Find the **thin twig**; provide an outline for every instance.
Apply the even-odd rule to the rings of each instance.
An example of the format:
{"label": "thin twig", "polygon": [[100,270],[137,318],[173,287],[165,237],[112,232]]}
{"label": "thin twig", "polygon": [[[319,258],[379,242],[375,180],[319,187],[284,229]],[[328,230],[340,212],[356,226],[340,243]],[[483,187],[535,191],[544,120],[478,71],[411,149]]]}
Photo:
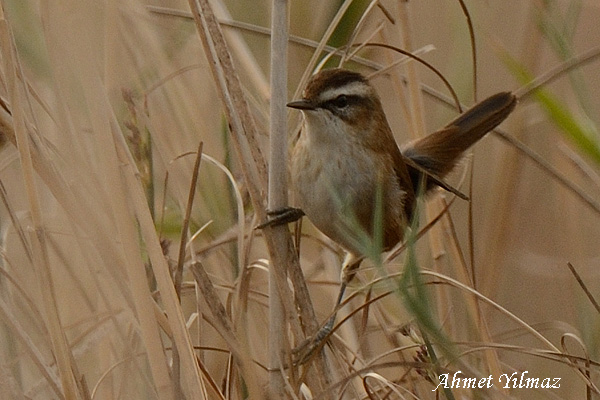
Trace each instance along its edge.
{"label": "thin twig", "polygon": [[477,62],[477,51],[475,34],[473,25],[469,10],[463,0],[458,0],[462,10],[467,20],[467,26],[468,26],[471,45],[472,66],[473,70],[472,72],[473,80],[473,99],[475,103],[478,101],[478,86],[477,81],[478,77]]}
{"label": "thin twig", "polygon": [[185,259],[185,252],[190,219],[195,195],[200,163],[202,158],[203,142],[200,141],[196,154],[195,164],[192,173],[192,177],[189,188],[187,204],[181,230],[177,264],[173,279],[176,293],[179,298],[182,296],[180,296],[183,272],[183,267]]}
{"label": "thin twig", "polygon": [[[340,63],[343,65],[347,60],[352,58],[356,52],[355,50],[352,54],[349,53],[355,41],[358,34],[367,20],[367,18],[371,13],[374,8],[380,4],[380,0],[372,0],[362,14],[360,20],[357,22],[351,35],[347,42],[346,50],[343,56]],[[384,12],[384,15],[391,21],[390,15]],[[380,9],[385,10],[382,6]]]}
{"label": "thin twig", "polygon": [[507,142],[514,148],[531,160],[539,167],[562,185],[598,214],[600,214],[600,203],[590,196],[565,176],[560,173],[552,164],[517,139],[502,130],[496,129],[491,132],[496,136]]}
{"label": "thin twig", "polygon": [[301,78],[297,89],[293,98],[300,98],[300,92],[305,86],[310,76],[312,75],[313,69],[317,62],[328,41],[344,15],[354,0],[345,0],[338,10],[322,37],[318,45],[310,59]]}
{"label": "thin twig", "polygon": [[[270,38],[272,29],[245,22],[222,18],[219,18],[220,25],[225,28],[230,28],[243,31]],[[189,19],[193,18],[191,13],[184,11],[164,7],[152,6],[145,6],[149,11],[163,15],[174,16]],[[320,44],[319,42],[295,35],[288,35],[288,42],[312,49],[316,49]],[[353,61],[375,70],[381,67],[379,63],[360,57],[354,57]],[[344,48],[340,49],[329,45],[325,45],[322,50],[337,56],[343,57],[348,49]],[[200,69],[200,64],[195,67]]]}
{"label": "thin twig", "polygon": [[0,197],[9,215],[12,225],[17,232],[19,239],[27,257],[29,262],[33,262],[33,257],[31,247],[28,242],[25,235],[22,225],[18,220],[12,207],[8,199],[8,195],[5,188],[4,183],[0,179]]}
{"label": "thin twig", "polygon": [[[176,294],[181,302],[181,287],[183,275],[183,269],[189,224],[192,209],[196,190],[199,168],[202,157],[203,142],[200,141],[197,151],[195,163],[192,173],[192,177],[188,194],[188,199],[185,214],[182,225],[180,239],[177,264],[174,273],[173,280]],[[179,352],[177,346],[173,345],[172,353],[173,363],[173,377],[175,394],[175,398],[182,398],[183,394],[181,390],[180,381],[180,361]]]}
{"label": "thin twig", "polygon": [[569,269],[588,298],[591,303],[594,307],[599,314],[600,312],[600,306],[592,294],[587,287],[574,267],[569,261],[567,265]]}
{"label": "thin twig", "polygon": [[584,65],[597,59],[600,55],[600,47],[596,47],[576,55],[539,76],[529,83],[514,91],[513,94],[520,100],[532,94],[536,90],[541,87],[547,85],[567,72],[573,69]]}
{"label": "thin twig", "polygon": [[454,103],[459,112],[462,112],[462,107],[457,95],[455,91],[450,83],[447,79],[439,70],[429,63],[420,57],[414,54],[414,52],[407,51],[392,45],[385,43],[368,43],[364,46],[369,46],[386,48],[400,53],[409,57],[417,61],[429,69],[437,75],[448,89],[451,95],[454,100]]}

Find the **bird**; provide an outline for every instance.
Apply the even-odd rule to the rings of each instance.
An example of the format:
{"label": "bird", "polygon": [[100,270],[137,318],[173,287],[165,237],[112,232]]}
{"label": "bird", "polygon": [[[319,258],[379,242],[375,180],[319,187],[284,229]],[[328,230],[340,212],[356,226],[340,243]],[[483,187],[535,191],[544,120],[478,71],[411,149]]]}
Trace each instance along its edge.
{"label": "bird", "polygon": [[[515,108],[518,99],[510,92],[500,92],[474,105],[438,131],[399,147],[395,140],[380,99],[374,87],[365,76],[358,72],[340,68],[324,69],[311,77],[303,93],[302,98],[288,103],[287,107],[302,111],[303,124],[291,154],[291,183],[295,207],[274,212],[274,222],[278,216],[286,223],[305,214],[315,227],[343,248],[347,254],[342,266],[341,286],[336,307],[340,304],[347,284],[352,280],[372,241],[379,236],[381,251],[387,251],[403,240],[406,228],[411,224],[418,196],[429,193],[439,186],[459,194],[443,181],[460,161],[465,151],[503,121]],[[334,324],[335,312],[318,336],[325,336]]]}

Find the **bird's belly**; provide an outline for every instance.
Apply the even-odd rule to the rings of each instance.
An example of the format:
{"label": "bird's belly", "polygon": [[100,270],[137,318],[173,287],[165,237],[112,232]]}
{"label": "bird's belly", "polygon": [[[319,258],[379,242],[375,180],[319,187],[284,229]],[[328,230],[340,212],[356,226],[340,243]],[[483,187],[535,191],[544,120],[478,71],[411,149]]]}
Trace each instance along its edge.
{"label": "bird's belly", "polygon": [[292,166],[292,178],[296,203],[303,210],[314,225],[325,234],[348,250],[357,254],[361,253],[358,244],[365,233],[371,236],[371,228],[375,206],[375,199],[377,175],[381,168],[373,162],[374,158],[365,152],[364,156],[349,153],[339,148],[334,151],[317,149],[313,146],[309,151],[301,148],[296,152]]}

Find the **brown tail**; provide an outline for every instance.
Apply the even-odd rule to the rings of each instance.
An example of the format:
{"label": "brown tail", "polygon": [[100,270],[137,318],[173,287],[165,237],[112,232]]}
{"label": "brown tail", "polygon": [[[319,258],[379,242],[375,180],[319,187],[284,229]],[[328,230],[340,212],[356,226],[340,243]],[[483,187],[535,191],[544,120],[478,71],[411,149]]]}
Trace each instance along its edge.
{"label": "brown tail", "polygon": [[[517,99],[511,92],[500,92],[477,104],[463,113],[441,130],[410,143],[402,150],[403,155],[422,168],[436,176],[442,178],[452,170],[462,155],[466,150],[503,121],[512,111],[516,105]],[[421,174],[414,168],[408,168],[416,188]]]}

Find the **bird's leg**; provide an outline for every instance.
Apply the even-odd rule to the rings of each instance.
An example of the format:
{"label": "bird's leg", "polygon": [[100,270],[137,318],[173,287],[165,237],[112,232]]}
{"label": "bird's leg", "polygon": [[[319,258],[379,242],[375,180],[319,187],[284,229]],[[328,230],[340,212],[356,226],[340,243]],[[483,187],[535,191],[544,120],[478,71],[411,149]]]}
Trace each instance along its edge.
{"label": "bird's leg", "polygon": [[294,364],[300,365],[306,362],[315,351],[324,345],[326,340],[331,333],[335,323],[336,317],[344,296],[347,285],[354,277],[363,257],[358,257],[348,252],[344,261],[342,269],[342,276],[340,288],[336,301],[334,309],[332,314],[326,322],[315,334],[308,338],[293,350],[294,356]]}
{"label": "bird's leg", "polygon": [[296,221],[303,217],[305,214],[301,209],[297,208],[290,207],[287,207],[271,211],[267,211],[269,219],[256,227],[256,229],[262,229],[269,226],[275,226],[282,225]]}
{"label": "bird's leg", "polygon": [[335,322],[339,306],[341,304],[346,288],[346,283],[342,282],[336,303],[333,313],[326,322],[316,333],[305,340],[293,350],[294,365],[302,365],[319,349],[325,344],[326,340],[331,333]]}

